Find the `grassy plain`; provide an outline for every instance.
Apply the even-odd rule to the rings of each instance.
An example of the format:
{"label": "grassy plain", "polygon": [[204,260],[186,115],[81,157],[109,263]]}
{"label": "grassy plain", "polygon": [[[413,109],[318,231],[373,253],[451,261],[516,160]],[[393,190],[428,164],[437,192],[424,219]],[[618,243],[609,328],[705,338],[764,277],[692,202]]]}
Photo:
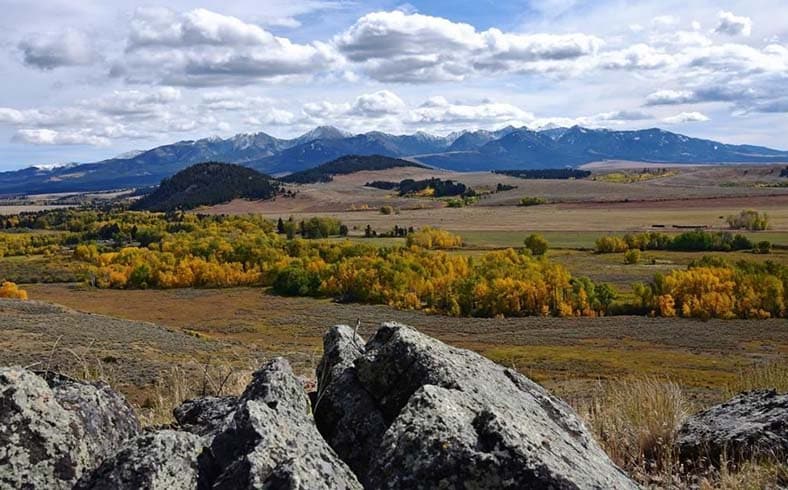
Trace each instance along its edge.
{"label": "grassy plain", "polygon": [[[62,304],[81,311],[159,324],[192,338],[223,346],[211,356],[226,360],[239,355],[287,355],[304,374],[312,370],[319,354],[322,333],[330,324],[362,322],[365,335],[383,320],[395,320],[411,324],[450,343],[474,349],[500,362],[509,364],[566,394],[583,394],[596,380],[631,375],[666,375],[704,398],[719,398],[741,368],[761,361],[788,358],[788,326],[784,320],[699,322],[691,320],[624,317],[569,319],[552,318],[456,319],[376,306],[338,304],[325,300],[277,297],[259,289],[127,291],[89,289],[74,282],[79,274],[66,258],[8,257],[0,259],[0,276],[23,283],[33,299]],[[487,250],[520,246],[527,233],[541,232],[552,246],[547,256],[567,266],[573,274],[612,284],[626,299],[634,282],[647,281],[656,273],[684,267],[703,253],[645,251],[639,265],[625,265],[623,254],[593,254],[594,241],[602,234],[649,230],[678,234],[674,225],[725,229],[724,217],[750,207],[770,214],[771,230],[747,234],[753,241],[768,240],[778,247],[768,256],[745,252],[716,254],[731,260],[771,260],[788,264],[788,189],[763,186],[779,183],[779,166],[700,166],[672,168],[657,179],[619,178],[623,171],[636,175],[645,167],[613,162],[592,167],[601,176],[615,173],[614,178],[571,180],[525,180],[489,173],[460,174],[435,170],[405,169],[340,176],[330,183],[295,186],[297,196],[269,202],[238,201],[198,211],[209,213],[260,213],[271,218],[333,216],[351,227],[350,239],[380,246],[403,245],[404,238],[362,238],[366,225],[383,232],[397,226],[436,226],[462,235],[467,247],[451,253],[480,254]],[[498,182],[518,186],[512,190],[490,194],[468,208],[449,208],[439,199],[405,198],[364,186],[367,181],[431,177],[451,178],[481,190],[494,189]],[[545,197],[552,204],[528,207],[515,206],[523,196]],[[52,347],[52,337],[39,338],[41,353]],[[382,215],[380,205],[396,206],[398,214]]]}
{"label": "grassy plain", "polygon": [[[157,324],[216,346],[205,353],[195,353],[193,362],[204,363],[207,355],[215,362],[281,355],[288,357],[302,374],[311,375],[321,352],[322,333],[332,324],[362,322],[361,333],[369,336],[382,321],[397,321],[412,325],[451,344],[475,350],[503,364],[510,365],[568,397],[584,397],[601,380],[630,376],[655,375],[673,379],[703,401],[721,399],[739,371],[753,364],[788,359],[788,326],[784,320],[751,321],[745,320],[716,320],[701,322],[695,320],[633,317],[464,319],[397,310],[384,306],[341,304],[326,300],[275,296],[257,288],[237,288],[218,290],[99,290],[64,284],[39,284],[26,287],[32,298],[64,305],[85,312]],[[40,340],[39,350],[42,356],[52,347],[53,335]],[[125,354],[120,350],[115,354],[122,359]]]}

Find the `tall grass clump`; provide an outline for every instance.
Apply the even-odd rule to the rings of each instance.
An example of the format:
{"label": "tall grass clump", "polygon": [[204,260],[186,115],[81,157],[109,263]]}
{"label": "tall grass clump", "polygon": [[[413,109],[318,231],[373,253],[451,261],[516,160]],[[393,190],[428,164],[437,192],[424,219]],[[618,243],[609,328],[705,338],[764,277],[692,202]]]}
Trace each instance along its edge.
{"label": "tall grass clump", "polygon": [[788,393],[788,362],[783,362],[774,361],[770,362],[757,364],[744,369],[739,372],[734,382],[729,385],[727,391],[729,396],[734,396],[742,392],[760,389],[773,389],[783,393]]}
{"label": "tall grass clump", "polygon": [[649,481],[657,474],[668,478],[678,473],[678,459],[675,453],[674,443],[679,426],[689,413],[690,405],[679,385],[671,381],[652,377],[615,381],[600,387],[586,406],[579,407],[578,411],[585,419],[599,442],[614,462],[626,470],[640,481]]}
{"label": "tall grass clump", "polygon": [[172,423],[173,410],[185,401],[198,397],[213,396],[240,395],[251,380],[253,369],[240,369],[228,364],[206,365],[199,367],[193,364],[185,366],[174,365],[169,370],[160,374],[154,385],[152,392],[139,408],[138,413],[140,420],[144,426],[153,426]]}

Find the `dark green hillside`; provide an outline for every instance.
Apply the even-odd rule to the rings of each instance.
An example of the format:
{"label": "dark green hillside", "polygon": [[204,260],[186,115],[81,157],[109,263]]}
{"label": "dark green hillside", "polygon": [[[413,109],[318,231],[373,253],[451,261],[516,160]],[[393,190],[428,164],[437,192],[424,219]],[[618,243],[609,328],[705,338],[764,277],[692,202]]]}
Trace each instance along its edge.
{"label": "dark green hillside", "polygon": [[135,203],[132,209],[156,211],[169,211],[179,209],[191,209],[205,205],[212,205],[230,201],[235,198],[268,199],[277,195],[281,190],[279,183],[271,177],[249,168],[238,165],[213,162],[207,162],[191,166],[162,181],[155,190]]}
{"label": "dark green hillside", "polygon": [[348,174],[361,171],[371,171],[402,167],[410,167],[427,168],[416,163],[400,159],[387,157],[379,155],[362,156],[356,155],[347,155],[313,168],[291,174],[281,179],[283,182],[298,183],[306,183],[329,182],[333,180],[333,176]]}

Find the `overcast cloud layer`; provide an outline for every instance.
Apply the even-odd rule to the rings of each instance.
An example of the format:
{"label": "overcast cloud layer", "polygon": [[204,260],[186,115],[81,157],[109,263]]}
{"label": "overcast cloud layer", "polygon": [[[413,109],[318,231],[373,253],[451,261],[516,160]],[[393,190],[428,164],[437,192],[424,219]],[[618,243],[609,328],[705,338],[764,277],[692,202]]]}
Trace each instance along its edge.
{"label": "overcast cloud layer", "polygon": [[399,133],[425,131],[441,134],[460,129],[563,125],[632,129],[657,126],[699,137],[788,149],[788,7],[783,0],[692,1],[557,0],[399,3],[383,1],[303,0],[167,2],[167,7],[129,0],[106,2],[98,0],[30,2],[19,0],[0,0],[0,88],[0,170],[45,163],[97,160],[135,149],[143,149],[179,140],[262,131],[281,137],[295,136],[315,126],[329,124],[353,132],[379,130]]}

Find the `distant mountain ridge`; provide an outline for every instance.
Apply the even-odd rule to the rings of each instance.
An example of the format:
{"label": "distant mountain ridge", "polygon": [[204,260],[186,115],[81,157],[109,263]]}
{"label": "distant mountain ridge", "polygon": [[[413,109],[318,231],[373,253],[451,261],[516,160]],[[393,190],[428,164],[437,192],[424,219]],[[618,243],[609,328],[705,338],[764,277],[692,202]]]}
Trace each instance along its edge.
{"label": "distant mountain ridge", "polygon": [[480,171],[502,169],[533,169],[573,167],[594,161],[615,159],[649,162],[684,163],[751,163],[788,162],[788,152],[750,145],[731,145],[686,136],[658,129],[620,131],[574,127],[539,130],[509,127],[496,131],[463,131],[442,137],[420,132],[409,135],[394,135],[377,131],[354,135],[330,126],[322,126],[294,139],[280,139],[261,132],[236,135],[225,139],[215,137],[180,142],[130,154],[129,158],[116,157],[102,162],[42,168],[35,167],[0,173],[0,194],[84,191],[155,185],[161,180],[195,163],[218,161],[243,165],[271,175],[280,175],[302,171],[347,155],[376,155],[414,160],[433,166],[455,171]]}

